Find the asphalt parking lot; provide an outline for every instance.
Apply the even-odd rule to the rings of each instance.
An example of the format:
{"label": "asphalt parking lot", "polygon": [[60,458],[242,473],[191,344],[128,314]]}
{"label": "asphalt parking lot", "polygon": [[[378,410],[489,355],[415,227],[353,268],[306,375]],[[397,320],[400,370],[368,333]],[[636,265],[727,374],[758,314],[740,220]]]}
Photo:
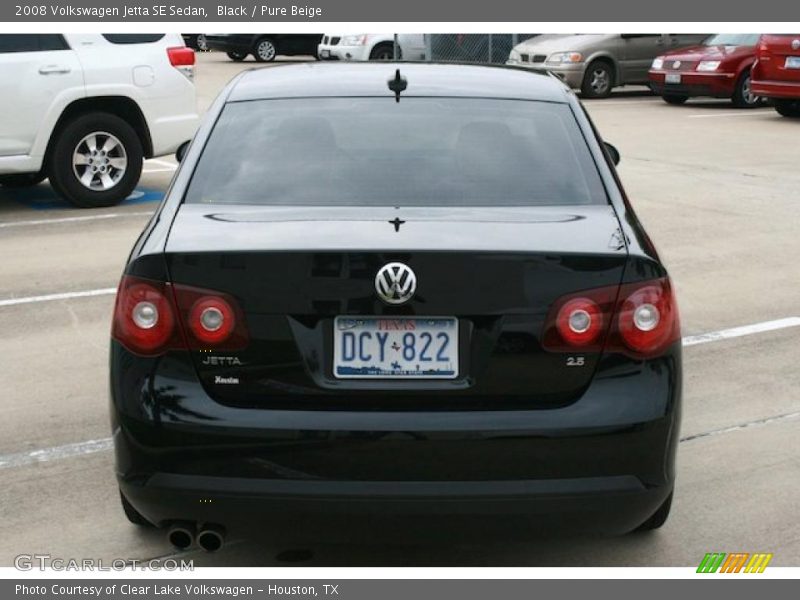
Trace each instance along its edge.
{"label": "asphalt parking lot", "polygon": [[[800,171],[797,167],[800,122],[781,118],[772,109],[739,110],[722,101],[698,101],[671,107],[637,89],[585,104],[601,133],[622,152],[620,172],[631,200],[665,260],[677,289],[684,336],[684,410],[676,495],[670,520],[659,532],[614,538],[550,539],[524,543],[393,545],[382,540],[360,545],[318,543],[299,554],[272,542],[267,531],[247,541],[233,540],[218,554],[182,553],[202,566],[265,566],[295,564],[309,566],[696,566],[707,551],[772,552],[775,566],[800,566],[800,369],[800,260]],[[113,293],[129,250],[170,181],[174,159],[149,160],[137,192],[120,207],[90,211],[72,209],[54,197],[47,182],[24,192],[0,189],[0,480],[0,566],[10,566],[17,554],[43,553],[65,558],[144,559],[173,553],[162,532],[140,530],[124,520],[114,480],[107,408],[107,351]],[[199,104],[204,110],[229,78],[255,63],[234,64],[219,54],[200,55],[197,77]]]}

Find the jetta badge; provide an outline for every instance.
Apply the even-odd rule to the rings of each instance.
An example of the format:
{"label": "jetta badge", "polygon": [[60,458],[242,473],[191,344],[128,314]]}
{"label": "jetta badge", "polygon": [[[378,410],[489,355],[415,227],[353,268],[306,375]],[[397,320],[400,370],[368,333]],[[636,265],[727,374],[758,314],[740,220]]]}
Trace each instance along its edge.
{"label": "jetta badge", "polygon": [[796,39],[792,41],[791,46],[793,50],[799,50],[800,48],[800,39]]}
{"label": "jetta badge", "polygon": [[375,288],[380,299],[389,304],[396,305],[403,304],[412,298],[416,290],[417,281],[413,270],[405,264],[397,262],[393,262],[387,264],[380,269],[376,275],[375,280]]}

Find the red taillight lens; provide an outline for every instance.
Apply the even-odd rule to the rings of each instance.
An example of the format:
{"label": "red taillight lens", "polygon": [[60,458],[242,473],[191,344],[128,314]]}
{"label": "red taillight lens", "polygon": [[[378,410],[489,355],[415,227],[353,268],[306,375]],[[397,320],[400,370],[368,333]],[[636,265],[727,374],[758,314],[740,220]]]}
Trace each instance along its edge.
{"label": "red taillight lens", "polygon": [[652,358],[662,353],[673,343],[680,339],[680,329],[677,307],[668,277],[649,281],[586,290],[560,299],[554,303],[546,322],[542,339],[543,347],[549,351],[570,352],[616,352],[639,358]]}
{"label": "red taillight lens", "polygon": [[238,350],[244,348],[249,340],[245,324],[244,315],[235,299],[230,295],[220,292],[178,284],[173,284],[176,305],[185,325],[186,341],[191,350]]}
{"label": "red taillight lens", "polygon": [[618,311],[618,330],[623,343],[634,352],[647,355],[659,353],[680,337],[677,309],[669,280],[665,278],[635,289],[625,296],[621,295],[621,301]]}
{"label": "red taillight lens", "polygon": [[154,281],[127,275],[122,278],[117,294],[112,327],[112,337],[133,353],[144,356],[156,356],[172,349],[209,350],[240,350],[248,344],[248,337],[242,312],[234,298],[224,293],[182,285]]}
{"label": "red taillight lens", "polygon": [[117,294],[112,329],[112,337],[117,340],[133,352],[142,355],[156,355],[164,351],[173,341],[175,330],[175,315],[166,284],[142,279],[126,275],[121,282]]}
{"label": "red taillight lens", "polygon": [[587,298],[575,298],[565,303],[558,312],[556,319],[556,327],[563,340],[568,344],[574,346],[586,346],[596,342],[603,329],[603,314],[597,303]]}
{"label": "red taillight lens", "polygon": [[195,338],[202,343],[211,345],[223,342],[229,338],[235,329],[236,320],[233,308],[227,301],[220,297],[214,296],[205,296],[195,302],[189,314],[189,326]]}
{"label": "red taillight lens", "polygon": [[177,47],[171,47],[167,48],[167,53],[171,66],[178,67],[193,66],[195,63],[195,53],[193,49],[186,47],[179,46]]}

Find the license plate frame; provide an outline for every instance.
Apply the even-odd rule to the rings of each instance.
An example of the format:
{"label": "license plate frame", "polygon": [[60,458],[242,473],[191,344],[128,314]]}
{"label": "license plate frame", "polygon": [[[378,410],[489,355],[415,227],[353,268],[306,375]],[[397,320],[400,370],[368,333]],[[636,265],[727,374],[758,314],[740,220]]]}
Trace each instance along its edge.
{"label": "license plate frame", "polygon": [[665,83],[669,85],[681,84],[682,80],[682,76],[681,73],[667,73],[665,76]]}
{"label": "license plate frame", "polygon": [[[417,380],[451,380],[459,377],[459,319],[451,316],[417,317],[383,316],[336,316],[333,323],[333,349],[331,363],[332,373],[335,379],[388,380],[396,381]],[[405,334],[412,334],[413,358],[408,359],[404,338]],[[375,334],[387,334],[382,343]],[[350,341],[344,341],[347,334],[351,334]],[[438,337],[441,332],[446,338]],[[437,360],[443,357],[448,360]]]}

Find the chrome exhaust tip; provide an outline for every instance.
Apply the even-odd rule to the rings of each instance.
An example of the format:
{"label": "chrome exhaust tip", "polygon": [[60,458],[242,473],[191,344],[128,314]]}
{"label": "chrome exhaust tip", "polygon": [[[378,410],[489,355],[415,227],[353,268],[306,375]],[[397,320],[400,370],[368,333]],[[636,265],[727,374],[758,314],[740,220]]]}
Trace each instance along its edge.
{"label": "chrome exhaust tip", "polygon": [[210,553],[218,551],[223,547],[225,539],[225,529],[219,525],[206,524],[200,531],[197,536],[197,540],[199,547],[205,551]]}
{"label": "chrome exhaust tip", "polygon": [[195,538],[195,525],[189,522],[175,522],[168,529],[167,537],[171,545],[180,550],[185,550],[193,545]]}

